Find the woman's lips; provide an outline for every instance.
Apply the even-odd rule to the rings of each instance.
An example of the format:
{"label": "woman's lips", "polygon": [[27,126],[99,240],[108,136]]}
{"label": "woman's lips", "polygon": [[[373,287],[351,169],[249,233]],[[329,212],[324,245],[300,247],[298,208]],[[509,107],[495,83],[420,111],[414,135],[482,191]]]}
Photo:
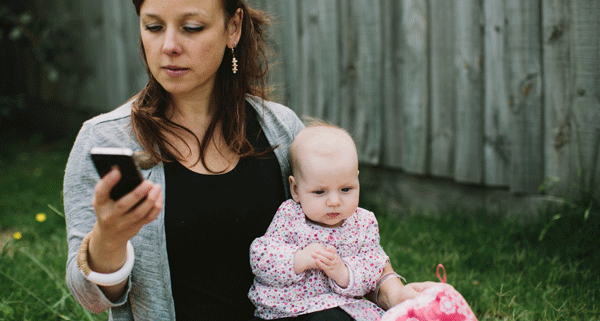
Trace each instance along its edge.
{"label": "woman's lips", "polygon": [[163,69],[168,76],[175,78],[180,77],[189,71],[189,69],[181,67],[173,66],[165,66],[167,67],[163,67]]}

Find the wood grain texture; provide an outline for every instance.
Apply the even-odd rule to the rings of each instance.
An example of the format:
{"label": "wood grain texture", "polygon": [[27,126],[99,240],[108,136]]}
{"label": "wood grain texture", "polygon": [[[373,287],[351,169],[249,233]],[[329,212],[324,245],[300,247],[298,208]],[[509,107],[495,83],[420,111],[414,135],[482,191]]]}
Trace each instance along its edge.
{"label": "wood grain texture", "polygon": [[483,19],[482,15],[483,11],[478,0],[458,0],[454,2],[456,18],[455,31],[456,41],[454,63],[457,71],[456,86],[456,138],[454,172],[454,178],[458,181],[473,184],[481,184],[483,180],[483,60],[482,34],[481,29]]}
{"label": "wood grain texture", "polygon": [[510,114],[508,94],[508,81],[506,59],[506,42],[505,3],[501,1],[485,1],[483,10],[485,18],[484,33],[484,130],[484,183],[489,186],[507,186],[510,164],[510,145],[509,140]]}
{"label": "wood grain texture", "polygon": [[428,87],[429,83],[428,56],[428,25],[427,0],[402,0],[402,17],[400,50],[401,54],[400,87],[400,96],[402,123],[398,124],[402,129],[402,165],[404,170],[410,173],[425,174],[427,169],[429,121],[428,123],[429,93]]}
{"label": "wood grain texture", "polygon": [[458,72],[455,63],[455,48],[458,44],[456,43],[455,26],[458,16],[455,12],[455,7],[452,1],[445,1],[429,0],[430,32],[430,75],[431,127],[431,152],[430,163],[431,175],[450,178],[454,176],[455,153],[457,126],[456,122],[457,102],[457,90],[455,80]]}
{"label": "wood grain texture", "polygon": [[542,72],[540,30],[540,6],[538,0],[510,0],[506,2],[507,36],[507,63],[508,89],[510,113],[510,139],[511,161],[509,182],[511,191],[518,193],[536,193],[543,180],[543,164],[542,121],[543,117],[542,102]]}

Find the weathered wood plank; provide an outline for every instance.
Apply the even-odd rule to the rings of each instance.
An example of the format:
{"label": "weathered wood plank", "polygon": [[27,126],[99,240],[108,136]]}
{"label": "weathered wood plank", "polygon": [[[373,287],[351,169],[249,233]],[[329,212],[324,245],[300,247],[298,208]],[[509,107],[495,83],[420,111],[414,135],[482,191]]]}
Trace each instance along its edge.
{"label": "weathered wood plank", "polygon": [[139,59],[137,47],[133,41],[135,38],[134,34],[139,33],[139,27],[133,30],[130,21],[140,21],[132,7],[131,3],[117,0],[107,0],[102,3],[103,23],[104,42],[97,45],[103,45],[102,52],[103,67],[98,71],[106,79],[110,79],[106,84],[106,106],[101,106],[105,110],[111,110],[120,105],[141,89],[135,83],[129,76],[129,64],[135,64]]}
{"label": "weathered wood plank", "polygon": [[509,123],[510,114],[507,89],[506,55],[505,3],[501,1],[484,1],[485,26],[484,31],[484,71],[484,124],[483,128],[484,134],[484,184],[491,186],[508,186],[508,173],[510,164]]}
{"label": "weathered wood plank", "polygon": [[455,64],[457,69],[456,88],[456,143],[454,177],[456,181],[474,184],[480,184],[483,180],[483,90],[482,83],[483,79],[482,70],[483,61],[482,34],[481,30],[482,20],[482,9],[478,0],[461,0],[455,2],[456,23],[455,28],[456,43],[455,50]]}
{"label": "weathered wood plank", "polygon": [[401,39],[399,30],[401,30],[401,20],[396,18],[401,16],[401,7],[397,0],[383,0],[381,9],[382,11],[382,30],[383,66],[382,76],[383,80],[382,86],[383,90],[382,96],[383,100],[382,138],[381,163],[383,166],[391,168],[402,168],[402,129],[399,125],[402,121],[400,97],[400,47],[399,43]]}
{"label": "weathered wood plank", "polygon": [[511,152],[510,183],[510,190],[516,193],[536,193],[543,179],[543,157],[541,87],[542,83],[539,0],[508,0],[506,4],[507,34],[507,66],[509,105],[511,110],[510,129]]}
{"label": "weathered wood plank", "polygon": [[584,0],[572,2],[573,24],[573,39],[571,52],[573,53],[571,62],[574,72],[573,87],[574,91],[573,106],[573,116],[575,124],[575,137],[579,148],[579,165],[581,172],[580,189],[584,192],[590,192],[596,196],[600,196],[600,166],[599,162],[600,158],[600,32],[600,3],[596,0]]}
{"label": "weathered wood plank", "polygon": [[571,1],[559,0],[544,0],[542,4],[543,11],[543,32],[542,36],[544,57],[544,115],[545,137],[544,141],[545,159],[545,173],[546,181],[543,192],[555,195],[569,195],[576,196],[576,191],[572,189],[572,183],[577,181],[578,163],[578,146],[574,131],[576,127],[573,116],[573,70],[571,63],[573,32],[571,5]]}
{"label": "weathered wood plank", "polygon": [[381,124],[383,103],[381,81],[382,83],[382,63],[381,54],[382,50],[380,17],[381,13],[379,0],[353,0],[352,6],[355,23],[357,42],[356,58],[355,62],[357,74],[356,78],[354,98],[357,107],[351,131],[354,135],[355,140],[359,153],[359,161],[369,164],[379,164],[381,145]]}
{"label": "weathered wood plank", "polygon": [[338,15],[340,44],[339,49],[340,82],[339,86],[340,98],[340,110],[343,111],[340,115],[340,126],[349,130],[353,126],[356,104],[354,97],[357,76],[355,63],[357,52],[357,38],[355,26],[356,20],[353,15],[352,5],[352,1],[338,1]]}
{"label": "weathered wood plank", "polygon": [[425,174],[427,170],[428,154],[428,135],[429,131],[428,114],[429,105],[428,100],[429,85],[428,76],[428,45],[427,0],[422,0],[401,0],[402,26],[400,33],[401,61],[400,80],[402,122],[398,125],[402,127],[402,164],[405,171],[418,174]]}
{"label": "weathered wood plank", "polygon": [[275,71],[276,76],[269,79],[271,84],[274,84],[278,91],[279,101],[284,104],[295,110],[299,110],[299,72],[298,68],[299,58],[299,26],[296,0],[281,0],[279,1],[273,1],[272,11],[273,19],[271,38],[274,44],[272,49],[275,57],[274,61],[269,61],[271,68]]}
{"label": "weathered wood plank", "polygon": [[456,84],[454,80],[457,76],[457,69],[454,62],[454,58],[456,38],[454,30],[456,21],[455,7],[453,1],[445,1],[429,0],[430,36],[430,80],[431,88],[430,92],[431,106],[431,146],[430,169],[432,175],[441,177],[452,178],[454,174],[456,136]]}
{"label": "weathered wood plank", "polygon": [[109,110],[110,107],[117,107],[108,105],[107,99],[106,88],[108,81],[107,75],[101,72],[104,67],[104,61],[102,57],[104,51],[102,45],[106,36],[103,31],[102,24],[103,19],[102,3],[97,1],[79,1],[77,6],[78,10],[77,14],[81,17],[84,37],[82,37],[80,45],[85,48],[85,55],[82,56],[82,63],[90,68],[80,74],[80,85],[81,91],[77,99],[77,103],[81,106],[87,106],[95,112],[101,112]]}
{"label": "weathered wood plank", "polygon": [[302,114],[329,120],[335,123],[339,123],[339,93],[338,89],[339,83],[337,27],[337,14],[335,9],[334,2],[325,0],[308,0],[300,2],[301,8],[298,12],[301,17],[300,44],[300,52],[302,56],[300,67],[300,109]]}

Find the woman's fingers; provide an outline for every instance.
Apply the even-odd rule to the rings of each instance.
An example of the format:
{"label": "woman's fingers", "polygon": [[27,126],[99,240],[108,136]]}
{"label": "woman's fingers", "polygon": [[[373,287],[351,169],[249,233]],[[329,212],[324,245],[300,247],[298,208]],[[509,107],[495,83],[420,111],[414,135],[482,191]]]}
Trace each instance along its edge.
{"label": "woman's fingers", "polygon": [[126,215],[127,220],[129,224],[136,225],[141,224],[142,226],[151,222],[154,220],[162,208],[162,190],[160,185],[152,184],[145,196],[139,199],[135,198],[134,197],[133,201],[137,200],[136,206],[128,213]]}
{"label": "woman's fingers", "polygon": [[99,206],[110,200],[110,192],[112,189],[118,182],[121,178],[121,173],[117,167],[113,167],[103,178],[99,180],[95,186],[95,190],[94,195],[92,202],[94,207]]}
{"label": "woman's fingers", "polygon": [[122,197],[115,203],[115,207],[118,212],[126,213],[132,211],[134,207],[140,203],[147,195],[153,187],[155,185],[150,181],[146,180],[140,184],[132,191]]}
{"label": "woman's fingers", "polygon": [[153,185],[149,192],[147,194],[145,199],[127,214],[129,220],[131,220],[131,224],[136,224],[140,223],[143,225],[153,221],[160,212],[162,208],[162,194],[160,185]]}
{"label": "woman's fingers", "polygon": [[418,292],[422,292],[434,285],[438,284],[440,284],[435,282],[429,281],[425,281],[427,282],[420,282],[410,283],[410,284],[414,290]]}

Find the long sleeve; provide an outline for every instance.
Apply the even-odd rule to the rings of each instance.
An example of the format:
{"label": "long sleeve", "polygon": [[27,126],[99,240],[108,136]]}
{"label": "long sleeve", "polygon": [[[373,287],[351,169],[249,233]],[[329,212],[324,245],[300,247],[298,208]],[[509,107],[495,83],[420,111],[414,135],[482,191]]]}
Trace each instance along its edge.
{"label": "long sleeve", "polygon": [[94,313],[100,313],[112,307],[121,305],[126,303],[127,294],[131,286],[130,281],[124,296],[116,302],[112,302],[106,298],[98,286],[88,281],[79,270],[76,258],[79,247],[84,236],[91,231],[96,219],[95,213],[91,203],[94,191],[94,187],[99,178],[89,155],[89,151],[94,144],[103,142],[96,142],[97,135],[94,131],[94,125],[88,122],[82,127],[74,144],[67,163],[64,181],[64,204],[67,230],[68,252],[66,280],[70,290],[77,301],[88,310]]}
{"label": "long sleeve", "polygon": [[354,227],[363,232],[359,239],[361,240],[357,253],[341,257],[351,271],[350,275],[354,279],[349,282],[354,285],[346,288],[341,288],[332,281],[332,287],[335,292],[341,295],[348,296],[362,296],[374,289],[377,280],[382,272],[383,268],[389,259],[381,247],[377,220],[372,212],[359,208],[356,214],[357,219],[353,223],[359,225]]}
{"label": "long sleeve", "polygon": [[258,282],[269,286],[280,287],[292,284],[299,281],[303,278],[303,273],[297,275],[294,270],[294,258],[296,251],[301,247],[288,241],[298,218],[297,213],[293,213],[290,201],[286,201],[280,206],[271,223],[265,235],[254,240],[251,245],[250,254],[250,261],[252,270]]}

